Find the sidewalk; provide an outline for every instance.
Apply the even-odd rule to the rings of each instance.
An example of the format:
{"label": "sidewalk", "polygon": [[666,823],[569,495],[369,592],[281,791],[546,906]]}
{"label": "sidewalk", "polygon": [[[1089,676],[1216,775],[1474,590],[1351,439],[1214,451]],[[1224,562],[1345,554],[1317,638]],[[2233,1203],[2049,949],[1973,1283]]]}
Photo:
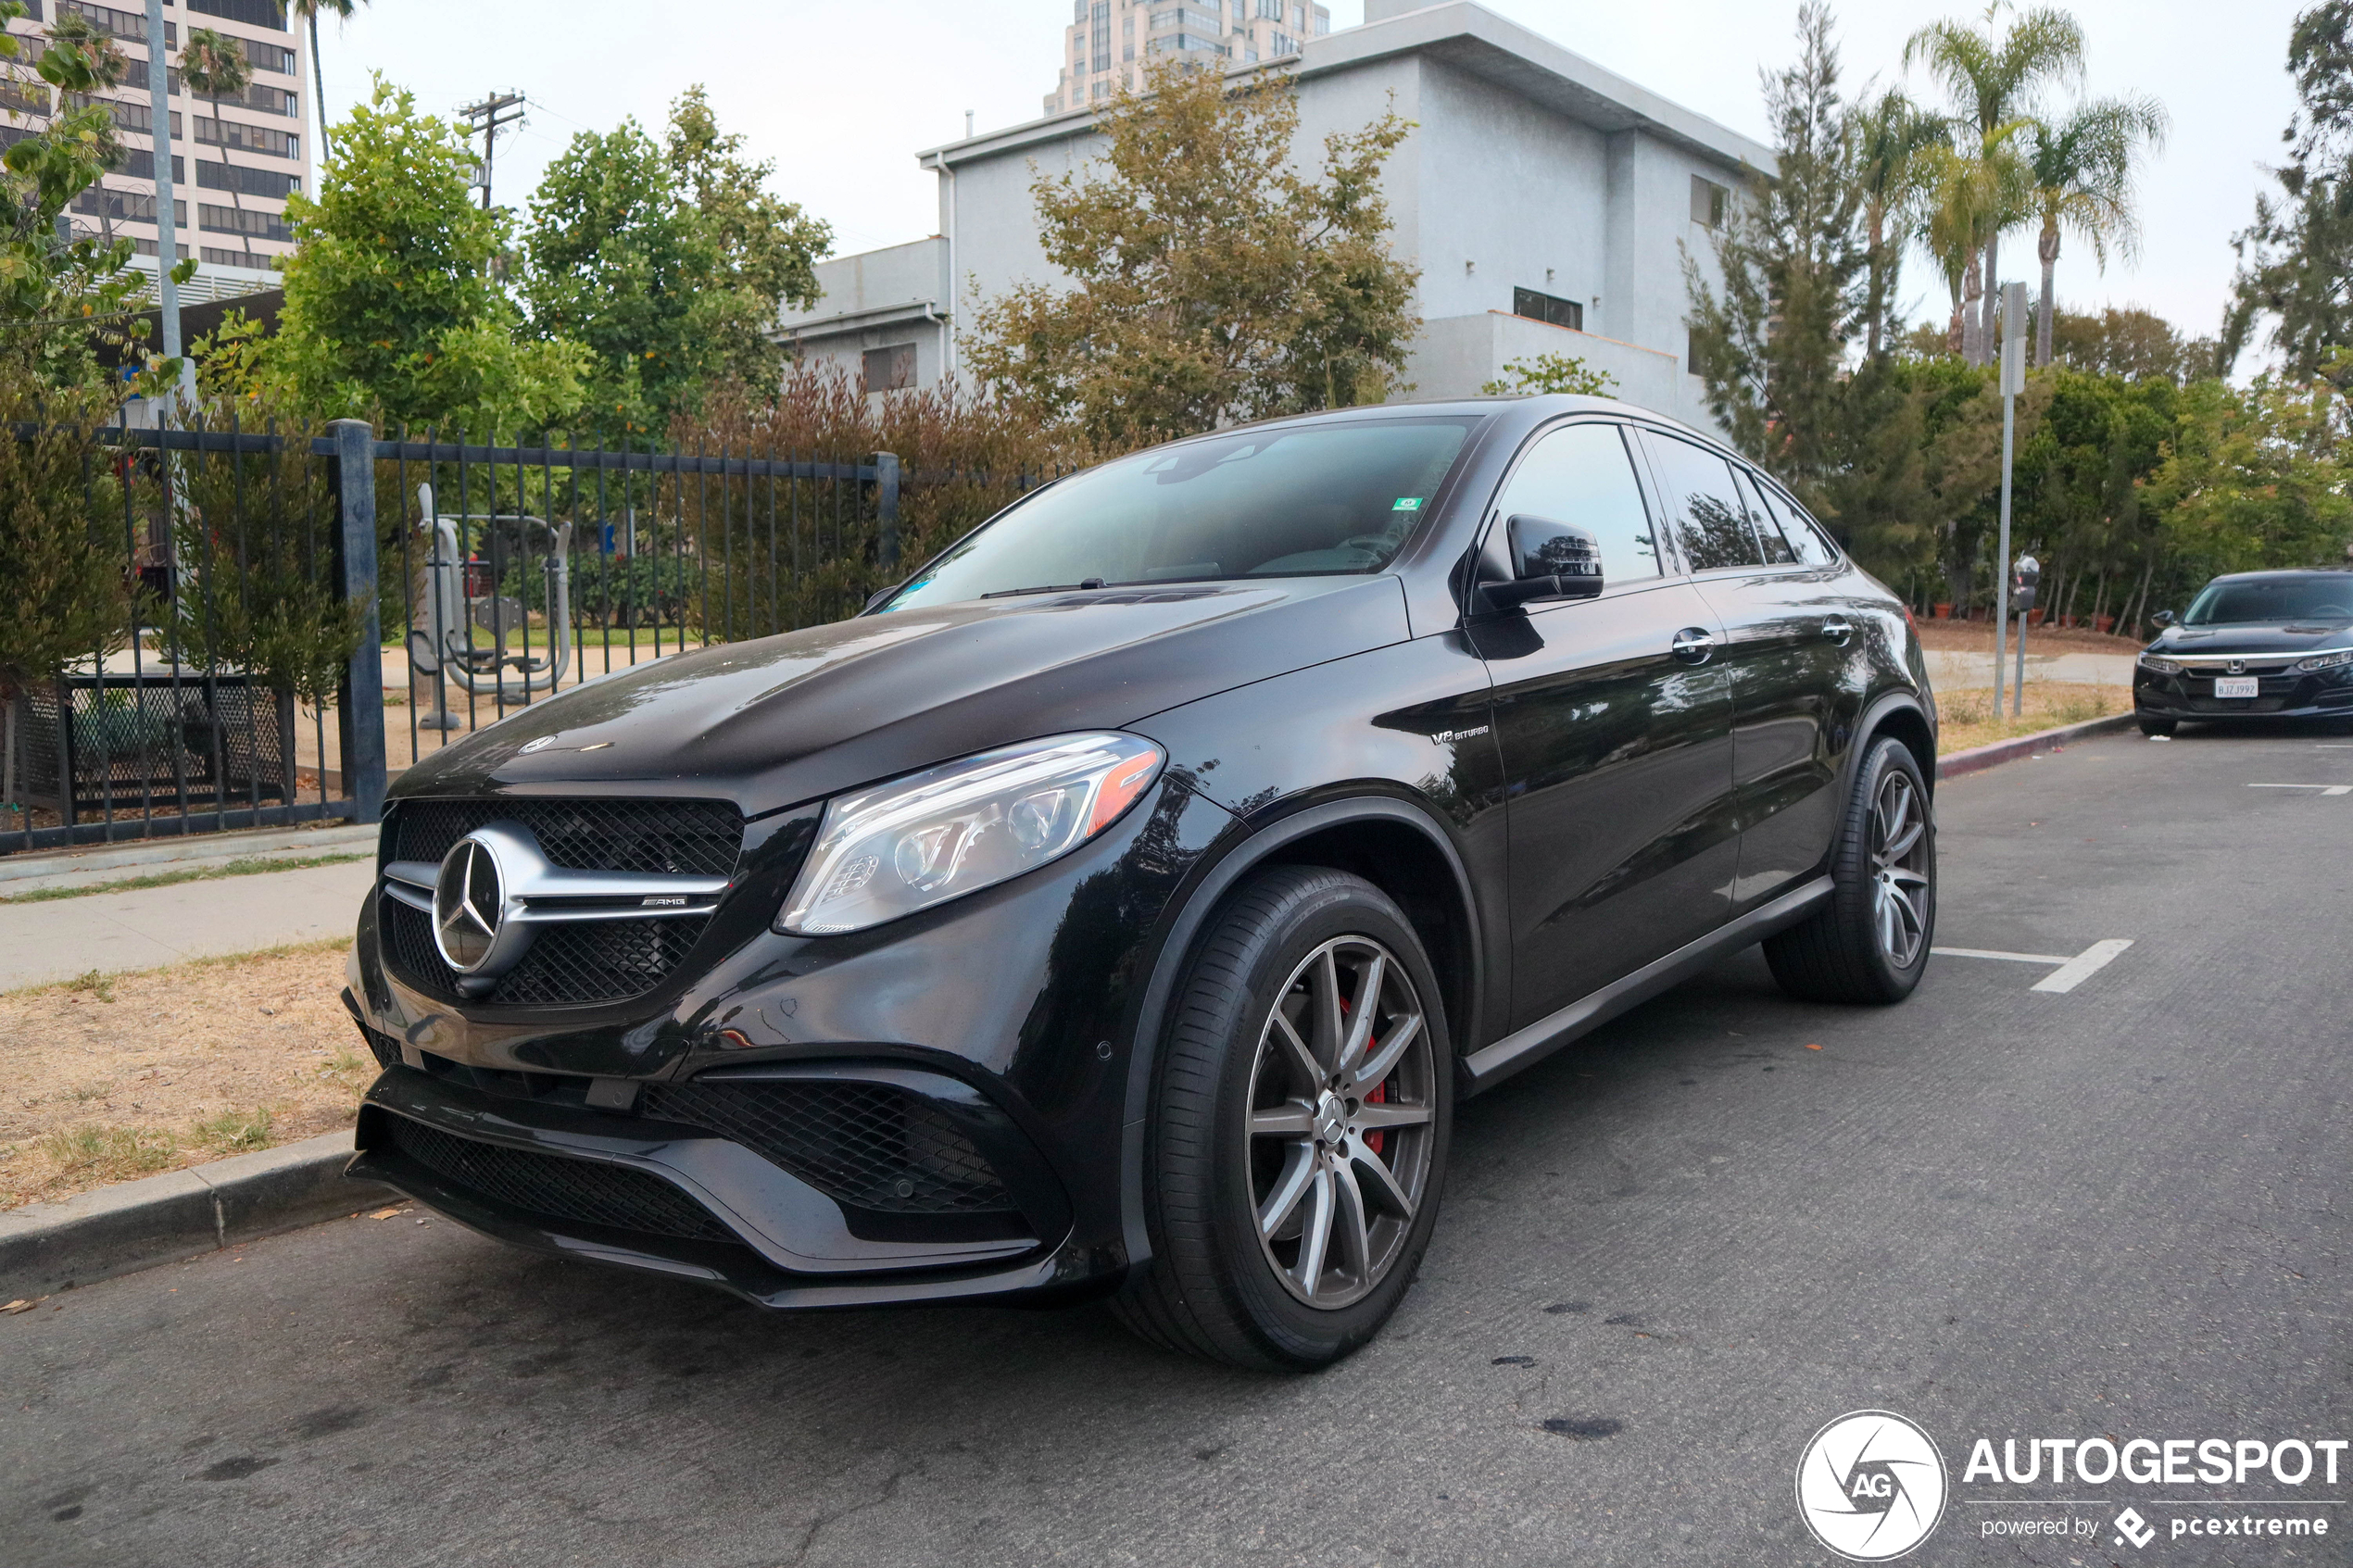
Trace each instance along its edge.
{"label": "sidewalk", "polygon": [[65,980],[91,972],[118,972],[154,968],[195,959],[351,935],[374,873],[372,858],[344,863],[0,908],[0,992]]}

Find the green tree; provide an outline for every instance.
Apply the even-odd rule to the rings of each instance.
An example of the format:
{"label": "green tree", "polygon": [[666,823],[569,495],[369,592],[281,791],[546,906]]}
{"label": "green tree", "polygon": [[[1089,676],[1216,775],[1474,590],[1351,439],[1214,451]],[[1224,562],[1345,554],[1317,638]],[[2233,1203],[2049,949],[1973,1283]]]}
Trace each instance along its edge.
{"label": "green tree", "polygon": [[1490,396],[1545,394],[1567,394],[1608,396],[1615,395],[1618,384],[1614,375],[1592,367],[1579,356],[1551,352],[1528,360],[1506,361],[1504,378],[1485,383],[1480,391]]}
{"label": "green tree", "polygon": [[2353,0],[2326,0],[2299,15],[2292,31],[2287,59],[2301,103],[2285,133],[2290,161],[2273,172],[2280,190],[2259,196],[2254,222],[2233,239],[2240,260],[2221,344],[2224,368],[2236,360],[2259,321],[2270,321],[2270,340],[2287,376],[2301,380],[2336,373],[2340,387],[2353,383],[2330,367],[2338,351],[2353,346]]}
{"label": "green tree", "polygon": [[690,210],[680,204],[663,151],[631,119],[610,133],[581,132],[544,176],[532,202],[522,290],[535,330],[550,340],[578,342],[594,357],[584,416],[594,422],[643,432],[666,420],[706,372],[708,345],[697,327],[697,298],[712,282],[717,254]]}
{"label": "green tree", "polygon": [[2062,307],[2053,311],[2053,352],[2057,361],[2086,371],[2130,380],[2161,379],[2178,385],[2216,374],[2217,346],[2214,338],[2187,336],[2163,319],[2144,308],[2106,307],[2097,315],[2071,312]]}
{"label": "green tree", "polygon": [[2134,177],[2143,148],[2161,148],[2168,126],[2166,111],[2153,97],[2106,98],[2078,106],[2054,123],[2035,122],[2029,129],[2032,206],[2040,221],[2038,254],[2042,266],[2040,307],[2037,315],[2037,365],[2049,365],[2054,354],[2055,271],[2064,232],[2070,231],[2089,245],[2103,270],[2111,245],[2129,260],[2137,254],[2138,224],[2132,204]]}
{"label": "green tree", "polygon": [[2184,589],[2212,573],[2252,569],[2342,563],[2353,529],[2353,499],[2337,449],[2344,398],[2325,383],[2299,385],[2264,376],[2244,390],[2216,380],[2196,383],[2182,394],[2166,456],[2148,483],[2149,500],[2161,514],[2167,545],[2187,570]]}
{"label": "green tree", "polygon": [[0,433],[0,699],[10,698],[29,683],[46,678],[67,663],[119,649],[127,638],[130,605],[120,532],[122,499],[112,464],[107,463],[95,439],[97,428],[115,416],[120,398],[102,385],[62,389],[35,380],[20,362],[0,364],[0,433],[26,423],[38,427],[29,439]]}
{"label": "green tree", "polygon": [[[26,40],[0,31],[0,70],[11,90],[6,109],[10,139],[0,157],[0,367],[39,382],[62,385],[97,379],[94,344],[106,343],[134,358],[145,331],[136,312],[148,280],[132,265],[132,241],[69,238],[67,214],[76,199],[122,157],[113,121],[102,104],[68,107],[68,94],[90,94],[120,81],[124,66],[120,53],[77,11],[58,16],[30,81],[20,72]],[[17,0],[0,0],[0,23],[26,14]],[[167,383],[177,363],[161,367]]]}
{"label": "green tree", "polygon": [[745,157],[741,134],[720,132],[704,87],[697,83],[672,104],[663,151],[680,198],[687,207],[711,254],[711,275],[695,296],[694,326],[710,374],[763,388],[774,387],[787,353],[769,336],[780,305],[812,307],[821,295],[813,266],[832,249],[831,227],[768,191],[774,161]]}
{"label": "green tree", "polygon": [[1410,299],[1418,274],[1391,256],[1378,174],[1410,127],[1392,112],[1325,141],[1319,179],[1303,175],[1292,162],[1299,111],[1287,84],[1265,77],[1239,86],[1164,61],[1150,69],[1147,92],[1118,98],[1100,121],[1106,144],[1097,165],[1032,182],[1046,257],[1075,286],[1025,285],[980,306],[970,346],[975,372],[1046,423],[1072,426],[1099,445],[1129,445],[1212,428],[1223,420],[1378,401],[1399,389],[1407,344],[1419,327]]}
{"label": "green tree", "polygon": [[1755,178],[1714,240],[1719,285],[1710,286],[1694,257],[1684,255],[1693,370],[1702,376],[1710,410],[1737,445],[1805,495],[1836,466],[1846,353],[1864,314],[1869,258],[1860,222],[1865,198],[1849,108],[1840,94],[1840,61],[1826,5],[1811,0],[1799,10],[1797,63],[1766,77],[1765,96],[1780,169],[1775,179]]}
{"label": "green tree", "polygon": [[242,205],[234,169],[230,160],[228,132],[220,109],[223,97],[243,95],[251,81],[251,69],[240,41],[210,29],[197,28],[191,31],[181,54],[183,81],[192,91],[210,102],[224,170],[233,209],[241,212]]}
{"label": "green tree", "polygon": [[286,215],[300,247],[284,268],[285,302],[268,367],[302,407],[319,418],[356,417],[483,431],[511,430],[564,419],[579,407],[590,357],[576,342],[526,339],[520,312],[499,285],[493,266],[506,246],[506,219],[474,206],[468,183],[475,160],[454,126],[417,111],[412,95],[378,79],[370,103],[357,107],[340,132],[338,158],[322,171],[317,197],[290,196]]}
{"label": "green tree", "polygon": [[1921,110],[1899,91],[1889,90],[1861,108],[1855,119],[1856,176],[1863,189],[1867,280],[1864,307],[1866,355],[1876,358],[1884,350],[1900,275],[1900,262],[1929,186],[1930,153],[1946,141],[1946,130],[1941,119]]}
{"label": "green tree", "polygon": [[[1930,24],[1906,40],[1903,57],[1906,69],[1918,63],[1944,88],[1953,104],[1957,136],[1964,154],[1990,159],[2005,147],[2007,129],[2029,115],[2039,94],[2050,85],[2080,82],[2084,69],[2084,37],[2079,23],[2067,12],[2044,6],[2024,11],[1998,36],[1994,29],[2005,5],[1994,0],[1985,12],[1982,29],[1949,20]],[[1982,362],[1991,357],[1995,327],[1994,307],[1999,281],[1998,248],[2001,231],[2026,218],[2024,212],[2004,207],[1982,239],[1982,319],[1975,333],[1979,351],[1970,357]]]}

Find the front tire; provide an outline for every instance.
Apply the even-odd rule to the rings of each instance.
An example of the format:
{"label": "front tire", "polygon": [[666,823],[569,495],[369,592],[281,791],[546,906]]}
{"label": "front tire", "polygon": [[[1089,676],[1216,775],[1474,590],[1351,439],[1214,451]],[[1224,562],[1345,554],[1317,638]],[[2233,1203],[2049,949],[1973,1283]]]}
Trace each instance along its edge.
{"label": "front tire", "polygon": [[1793,998],[1822,1002],[1891,1004],[1907,997],[1925,972],[1933,935],[1936,883],[1935,837],[1930,798],[1919,763],[1904,742],[1889,735],[1875,742],[1860,766],[1831,860],[1835,889],[1828,905],[1800,925],[1765,940],[1764,954],[1778,983]]}
{"label": "front tire", "polygon": [[1313,1371],[1336,1361],[1371,1339],[1408,1289],[1434,1225],[1450,1132],[1454,1065],[1436,981],[1417,935],[1396,904],[1363,878],[1327,868],[1277,867],[1247,882],[1217,914],[1177,997],[1161,1059],[1147,1158],[1145,1199],[1154,1254],[1113,1303],[1115,1315],[1135,1333],[1160,1346],[1257,1371]]}

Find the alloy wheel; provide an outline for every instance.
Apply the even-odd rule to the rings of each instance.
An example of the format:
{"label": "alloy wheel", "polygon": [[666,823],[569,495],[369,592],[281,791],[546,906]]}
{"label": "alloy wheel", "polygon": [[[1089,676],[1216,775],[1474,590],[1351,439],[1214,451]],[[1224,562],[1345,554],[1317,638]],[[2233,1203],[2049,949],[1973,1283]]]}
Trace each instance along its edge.
{"label": "alloy wheel", "polygon": [[1401,1254],[1426,1191],[1432,1158],[1437,1084],[1423,1010],[1408,973],[1388,948],[1365,935],[1345,935],[1324,942],[1294,969],[1263,1026],[1252,1076],[1247,1144],[1252,1205],[1261,1250],[1289,1293],[1313,1308],[1338,1309],[1360,1299],[1380,1283]]}
{"label": "alloy wheel", "polygon": [[1908,969],[1919,959],[1930,930],[1931,901],[1929,826],[1923,797],[1909,775],[1891,767],[1881,783],[1871,815],[1871,840],[1874,923],[1881,952],[1895,969]]}

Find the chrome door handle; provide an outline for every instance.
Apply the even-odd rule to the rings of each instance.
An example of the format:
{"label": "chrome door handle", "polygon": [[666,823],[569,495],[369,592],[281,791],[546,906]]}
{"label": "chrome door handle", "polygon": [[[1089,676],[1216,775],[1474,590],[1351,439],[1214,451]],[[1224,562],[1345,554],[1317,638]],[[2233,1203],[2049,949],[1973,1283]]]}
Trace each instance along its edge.
{"label": "chrome door handle", "polygon": [[1843,645],[1853,634],[1854,628],[1851,622],[1843,616],[1833,615],[1825,620],[1821,629],[1823,637],[1835,644]]}
{"label": "chrome door handle", "polygon": [[1684,628],[1675,634],[1670,645],[1671,653],[1678,659],[1691,665],[1704,664],[1709,659],[1716,643],[1714,634],[1701,628]]}

